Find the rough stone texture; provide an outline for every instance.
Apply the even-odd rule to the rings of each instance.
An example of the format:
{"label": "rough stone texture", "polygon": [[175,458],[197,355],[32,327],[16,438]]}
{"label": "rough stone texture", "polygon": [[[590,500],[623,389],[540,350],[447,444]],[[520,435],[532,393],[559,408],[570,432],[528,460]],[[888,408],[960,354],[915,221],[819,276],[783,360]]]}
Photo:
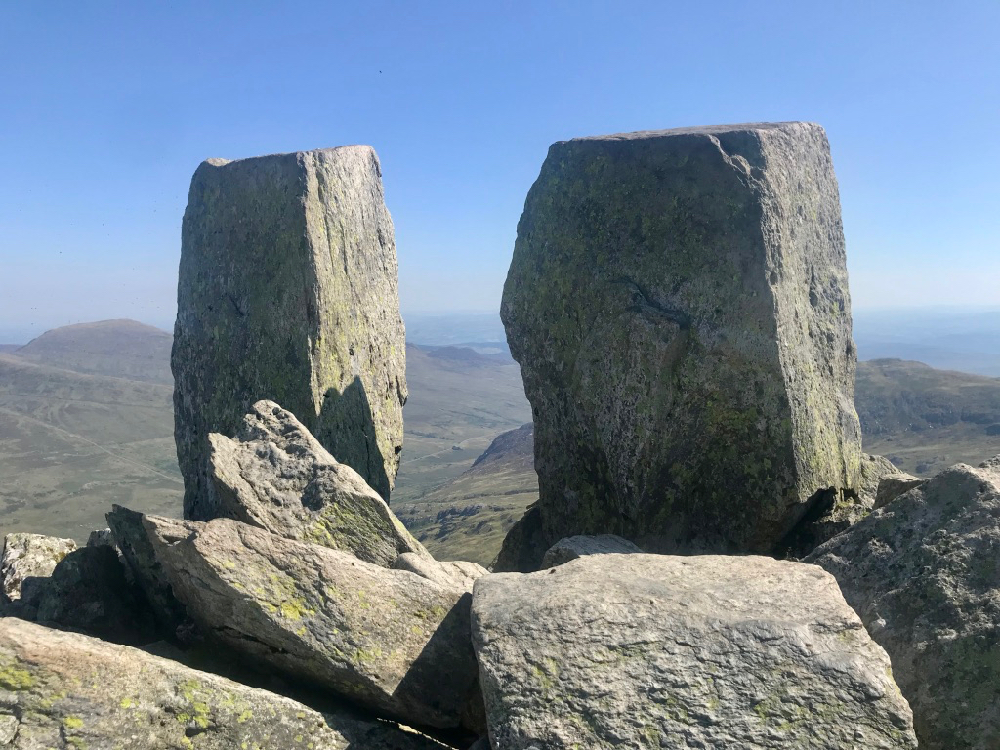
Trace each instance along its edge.
{"label": "rough stone texture", "polygon": [[469,611],[472,595],[457,587],[444,587],[407,571],[391,570],[356,559],[348,553],[272,535],[265,530],[226,519],[201,524],[147,516],[143,522],[156,558],[177,597],[204,632],[298,680],[332,690],[354,702],[410,725],[447,729],[465,725],[474,732],[483,729],[479,708],[477,667],[470,639]]}
{"label": "rough stone texture", "polygon": [[932,750],[994,750],[1000,746],[1000,460],[1000,456],[976,468],[959,463],[872,513],[855,526],[817,549],[807,560],[823,566],[836,577],[846,599],[858,613],[874,639],[890,654],[897,682],[910,703],[921,748]]}
{"label": "rough stone texture", "polygon": [[390,568],[400,553],[415,553],[431,560],[431,556],[397,519],[383,499],[348,465],[337,462],[292,413],[265,399],[253,405],[233,439],[216,434],[209,435],[209,496],[213,516],[230,518],[261,527],[280,536],[307,541],[352,553],[360,559]]}
{"label": "rough stone texture", "polygon": [[153,748],[202,748],[209,750],[281,748],[312,748],[316,750],[430,750],[443,747],[430,740],[346,711],[320,713],[291,699],[229,681],[126,646],[115,646],[86,636],[49,629],[12,618],[0,619],[0,743],[17,750],[38,750],[42,748],[146,750]]}
{"label": "rough stone texture", "polygon": [[886,475],[879,482],[873,508],[880,509],[908,491],[924,484],[927,480],[904,473]]}
{"label": "rough stone texture", "polygon": [[541,569],[546,569],[560,565],[587,555],[602,554],[623,554],[642,553],[643,551],[633,543],[614,535],[600,535],[596,536],[576,536],[563,539],[557,542],[546,552],[541,565]]}
{"label": "rough stone texture", "polygon": [[397,558],[393,567],[398,570],[403,570],[411,572],[447,588],[457,588],[471,593],[476,580],[488,573],[487,569],[477,563],[460,561],[439,562],[425,556],[412,553],[403,553]]}
{"label": "rough stone texture", "polygon": [[899,474],[899,469],[884,457],[872,454],[862,454],[859,487],[856,495],[826,490],[820,493],[800,521],[775,549],[776,556],[784,558],[801,559],[810,553],[821,544],[844,531],[867,515],[873,509],[879,484],[883,477]]}
{"label": "rough stone texture", "polygon": [[512,353],[521,364],[525,391],[533,407],[542,528],[548,544],[574,534],[616,533],[651,551],[772,551],[822,489],[857,490],[861,436],[852,398],[856,360],[838,191],[825,132],[817,124],[785,123],[711,127],[584,138],[554,144],[526,200],[501,308]]}
{"label": "rough stone texture", "polygon": [[172,369],[175,379],[175,435],[180,466],[185,479],[185,517],[202,520],[214,517],[207,500],[206,454],[208,433],[234,434],[251,405],[263,398],[275,400],[296,415],[337,460],[354,468],[371,487],[388,500],[402,447],[402,406],[406,399],[404,328],[398,311],[397,270],[393,224],[384,204],[380,165],[374,150],[362,145],[230,161],[211,159],[201,164],[192,178],[184,220]]}
{"label": "rough stone texture", "polygon": [[110,528],[95,530],[90,532],[86,546],[90,547],[109,546],[113,548],[117,551],[117,547],[112,534]]}
{"label": "rough stone texture", "polygon": [[869,637],[857,616],[844,601],[833,578],[815,566],[757,557],[694,556],[684,557],[636,554],[585,557],[533,575],[493,574],[476,582],[472,612],[473,638],[479,662],[491,743],[498,750],[584,748],[798,748],[833,749],[916,748],[910,710],[893,682],[888,657]]}
{"label": "rough stone texture", "polygon": [[500,551],[490,567],[491,571],[519,572],[526,573],[540,569],[545,552],[550,548],[551,542],[547,541],[543,527],[541,510],[536,503],[529,507],[522,518],[516,522],[505,537]]}
{"label": "rough stone texture", "polygon": [[141,645],[155,640],[155,633],[151,614],[141,596],[126,579],[125,570],[115,550],[108,546],[81,548],[68,553],[55,567],[50,577],[38,579],[35,585],[25,588],[22,599],[12,612],[15,616],[40,622],[53,623],[118,643]]}
{"label": "rough stone texture", "polygon": [[70,552],[76,549],[76,543],[72,540],[27,533],[11,533],[6,535],[4,542],[3,557],[0,563],[0,574],[3,580],[3,602],[12,602],[20,599],[22,583],[26,578],[42,578],[50,576],[58,563]]}

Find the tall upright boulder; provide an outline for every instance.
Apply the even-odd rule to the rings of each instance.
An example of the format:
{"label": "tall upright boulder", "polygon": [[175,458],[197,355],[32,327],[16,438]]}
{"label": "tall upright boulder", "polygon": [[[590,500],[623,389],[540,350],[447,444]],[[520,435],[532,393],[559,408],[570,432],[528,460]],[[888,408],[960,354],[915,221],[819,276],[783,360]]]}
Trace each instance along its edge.
{"label": "tall upright boulder", "polygon": [[295,414],[337,460],[351,466],[386,500],[393,485],[402,445],[402,406],[406,399],[404,330],[398,307],[397,272],[393,224],[384,203],[379,158],[369,146],[351,146],[230,161],[214,158],[200,164],[193,177],[184,219],[172,368],[175,379],[175,433],[179,463],[185,479],[185,517],[203,520],[214,516],[207,499],[206,455],[208,433],[234,434],[251,405],[264,397],[278,402]]}
{"label": "tall upright boulder", "polygon": [[[501,309],[512,353],[519,362],[535,422],[535,460],[541,486],[537,518],[542,536],[532,559],[561,537],[579,534],[616,533],[651,551],[771,551],[814,504],[854,493],[859,480],[860,430],[853,403],[855,356],[838,188],[823,128],[805,122],[707,127],[584,138],[553,144],[525,203]],[[511,541],[500,555],[498,567],[510,569],[524,553]],[[510,539],[535,538],[535,528]]]}

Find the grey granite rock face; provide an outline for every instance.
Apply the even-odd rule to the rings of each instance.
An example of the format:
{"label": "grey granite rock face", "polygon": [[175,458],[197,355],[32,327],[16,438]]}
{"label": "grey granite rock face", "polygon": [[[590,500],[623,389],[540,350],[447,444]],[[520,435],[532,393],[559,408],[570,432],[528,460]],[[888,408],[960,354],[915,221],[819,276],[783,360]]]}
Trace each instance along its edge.
{"label": "grey granite rock face", "polygon": [[474,582],[488,573],[487,569],[477,563],[461,561],[450,561],[440,562],[428,557],[411,553],[404,553],[399,556],[393,565],[394,569],[409,571],[440,585],[446,588],[457,588],[472,593]]}
{"label": "grey granite rock face", "polygon": [[384,203],[379,160],[371,147],[352,146],[231,161],[213,159],[202,163],[193,175],[184,219],[172,368],[175,379],[175,435],[180,466],[185,479],[185,517],[203,520],[213,517],[207,502],[206,458],[208,433],[234,434],[251,405],[264,398],[276,401],[296,415],[337,460],[352,467],[387,500],[397,471],[402,442],[402,406],[406,399],[404,331],[398,308],[397,269],[393,224]]}
{"label": "grey granite rock face", "polygon": [[302,683],[330,690],[381,715],[413,726],[452,729],[464,726],[472,732],[483,730],[476,663],[470,639],[469,611],[472,596],[461,588],[440,585],[408,571],[389,569],[357,559],[347,553],[270,534],[262,529],[226,519],[203,523],[146,516],[143,521],[153,552],[175,595],[204,633]]}
{"label": "grey granite rock face", "polygon": [[557,542],[546,552],[541,565],[541,569],[546,569],[560,565],[587,555],[602,554],[622,554],[643,553],[641,549],[629,541],[613,535],[599,535],[595,536],[580,536],[568,537]]}
{"label": "grey granite rock face", "polygon": [[920,747],[930,750],[988,750],[1000,747],[1000,494],[1000,456],[976,468],[960,464],[943,471],[919,487],[912,489],[817,549],[808,559],[835,575],[846,599],[858,613],[875,640],[889,653],[898,684],[911,705]]}
{"label": "grey granite rock face", "polygon": [[0,576],[3,580],[3,602],[12,602],[20,599],[22,583],[28,578],[42,578],[50,576],[58,563],[69,553],[76,549],[77,545],[73,540],[28,533],[10,533],[5,536],[2,561],[0,561]]}
{"label": "grey granite rock face", "polygon": [[813,123],[783,123],[697,128],[578,139],[554,144],[525,203],[501,309],[512,354],[521,364],[525,390],[533,408],[542,529],[548,544],[574,534],[615,533],[651,551],[771,551],[805,514],[811,500],[824,490],[856,492],[859,479],[860,431],[853,403],[855,354],[838,190],[825,132]]}
{"label": "grey granite rock face", "polygon": [[816,566],[757,557],[631,555],[588,556],[533,575],[493,574],[476,582],[472,612],[473,638],[479,662],[491,743],[496,750],[602,748],[808,748],[836,750],[916,748],[910,711],[892,679],[888,656],[870,639],[857,616],[845,602],[834,579]]}
{"label": "grey granite rock face", "polygon": [[311,748],[322,750],[441,750],[443,745],[385,723],[363,718],[346,709],[321,713],[291,699],[199,671],[134,648],[112,645],[83,635],[53,630],[12,618],[0,618],[0,742],[15,750],[37,750],[41,748],[147,750],[154,748],[203,748],[207,750],[232,750],[236,748]]}
{"label": "grey granite rock face", "polygon": [[335,460],[294,415],[273,402],[264,400],[254,404],[236,433],[236,439],[214,434],[209,435],[209,503],[212,517],[225,517],[258,526],[280,536],[312,542],[351,553],[360,559],[390,568],[400,553],[412,553],[433,561],[431,556],[397,519],[383,499],[349,466]]}

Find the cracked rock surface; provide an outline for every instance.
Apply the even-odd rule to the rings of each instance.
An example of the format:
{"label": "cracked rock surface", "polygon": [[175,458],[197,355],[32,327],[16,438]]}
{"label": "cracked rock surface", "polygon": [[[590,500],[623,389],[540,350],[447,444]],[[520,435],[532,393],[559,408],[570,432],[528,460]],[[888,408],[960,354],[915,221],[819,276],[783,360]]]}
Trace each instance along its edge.
{"label": "cracked rock surface", "polygon": [[491,743],[495,750],[599,748],[809,748],[835,750],[916,748],[910,709],[892,679],[889,660],[841,596],[834,578],[816,566],[757,557],[626,555],[590,555],[531,575],[493,574],[476,581],[472,613],[473,638],[479,661]]}
{"label": "cracked rock surface", "polygon": [[650,131],[554,143],[526,200],[500,309],[512,354],[520,362],[525,391],[533,409],[542,543],[527,562],[517,546],[533,534],[513,534],[495,569],[537,569],[546,548],[564,536],[615,533],[652,552],[770,552],[804,515],[818,493],[856,491],[860,472],[860,429],[853,403],[855,355],[838,189],[826,136],[821,127],[805,122]]}
{"label": "cracked rock surface", "polygon": [[900,495],[840,535],[823,544],[806,559],[826,569],[837,578],[844,595],[875,639],[890,655],[897,681],[912,708],[920,747],[930,750],[994,750],[1000,746],[1000,455],[976,468],[958,463]]}
{"label": "cracked rock surface", "polygon": [[316,750],[434,750],[443,746],[388,724],[361,717],[347,710],[321,713],[291,699],[199,671],[134,648],[109,644],[87,636],[54,630],[9,617],[0,619],[0,744],[16,750],[38,750],[42,748],[146,750],[153,748],[228,750],[236,748],[312,748]]}

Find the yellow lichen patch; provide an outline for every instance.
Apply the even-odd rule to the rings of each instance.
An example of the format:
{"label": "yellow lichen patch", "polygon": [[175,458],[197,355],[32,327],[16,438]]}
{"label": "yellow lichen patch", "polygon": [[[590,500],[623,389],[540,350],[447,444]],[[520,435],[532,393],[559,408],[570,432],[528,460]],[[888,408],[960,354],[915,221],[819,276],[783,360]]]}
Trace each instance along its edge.
{"label": "yellow lichen patch", "polygon": [[24,690],[29,689],[35,685],[36,681],[32,674],[26,670],[19,668],[11,663],[0,664],[0,687],[10,690]]}
{"label": "yellow lichen patch", "polygon": [[73,715],[68,715],[63,720],[63,724],[65,728],[73,730],[82,728],[84,724],[83,718]]}

